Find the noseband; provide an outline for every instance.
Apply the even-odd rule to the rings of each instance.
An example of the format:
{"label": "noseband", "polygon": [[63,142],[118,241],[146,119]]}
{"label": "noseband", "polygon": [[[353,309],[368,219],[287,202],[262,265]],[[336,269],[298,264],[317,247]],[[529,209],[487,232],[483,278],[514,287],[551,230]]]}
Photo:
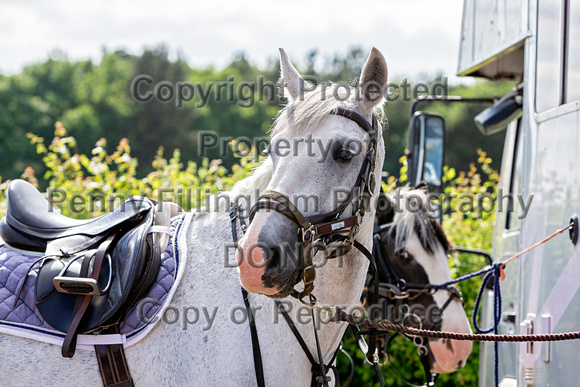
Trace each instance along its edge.
{"label": "noseband", "polygon": [[[347,197],[339,206],[330,212],[317,214],[310,216],[304,216],[295,206],[287,196],[277,191],[267,190],[262,193],[258,201],[251,209],[249,219],[250,224],[257,211],[264,209],[278,212],[286,217],[298,226],[298,235],[303,247],[304,254],[301,255],[300,277],[304,283],[304,288],[301,292],[293,288],[290,294],[304,303],[303,299],[308,296],[314,298],[312,294],[316,272],[313,260],[316,250],[327,249],[329,258],[333,258],[350,250],[353,245],[358,246],[354,239],[359,230],[363,217],[369,206],[376,185],[374,173],[378,138],[376,117],[372,115],[372,125],[363,116],[353,111],[341,108],[331,110],[330,114],[341,116],[354,122],[370,136],[370,145],[354,185]],[[351,203],[353,203],[352,213],[350,217],[339,219]]]}

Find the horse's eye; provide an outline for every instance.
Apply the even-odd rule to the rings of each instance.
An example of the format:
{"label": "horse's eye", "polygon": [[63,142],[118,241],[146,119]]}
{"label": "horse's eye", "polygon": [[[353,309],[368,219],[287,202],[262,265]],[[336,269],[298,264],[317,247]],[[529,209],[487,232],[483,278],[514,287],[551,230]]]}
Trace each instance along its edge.
{"label": "horse's eye", "polygon": [[350,151],[345,149],[339,149],[339,150],[335,152],[334,157],[335,160],[340,161],[349,161],[352,159],[353,155],[354,154]]}

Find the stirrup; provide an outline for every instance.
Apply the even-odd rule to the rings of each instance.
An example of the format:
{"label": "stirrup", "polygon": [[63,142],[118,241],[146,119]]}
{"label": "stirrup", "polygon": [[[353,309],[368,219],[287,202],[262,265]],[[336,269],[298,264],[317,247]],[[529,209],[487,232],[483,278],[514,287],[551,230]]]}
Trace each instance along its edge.
{"label": "stirrup", "polygon": [[84,257],[84,255],[80,255],[69,262],[61,271],[58,276],[54,277],[53,283],[56,290],[61,293],[75,295],[84,295],[101,296],[105,294],[109,291],[112,281],[112,273],[113,271],[111,254],[106,254],[106,257],[109,263],[109,274],[107,284],[105,288],[101,289],[96,279],[79,277],[68,277],[65,275],[70,265],[78,259]]}

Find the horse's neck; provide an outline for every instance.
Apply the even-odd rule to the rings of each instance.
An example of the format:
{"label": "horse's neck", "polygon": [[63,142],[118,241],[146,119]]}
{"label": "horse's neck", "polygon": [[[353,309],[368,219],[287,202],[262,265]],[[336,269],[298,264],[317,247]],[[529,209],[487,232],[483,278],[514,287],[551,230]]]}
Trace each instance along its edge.
{"label": "horse's neck", "polygon": [[256,168],[253,174],[236,183],[231,191],[231,200],[235,202],[244,199],[250,199],[250,203],[246,203],[250,206],[258,200],[260,194],[266,187],[270,181],[272,176],[272,162],[269,157],[264,160],[262,164]]}

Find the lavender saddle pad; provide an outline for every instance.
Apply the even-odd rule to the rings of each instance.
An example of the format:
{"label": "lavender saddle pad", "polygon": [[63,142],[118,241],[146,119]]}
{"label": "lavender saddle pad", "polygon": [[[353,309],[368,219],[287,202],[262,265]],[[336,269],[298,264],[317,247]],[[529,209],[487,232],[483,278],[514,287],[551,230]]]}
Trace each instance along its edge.
{"label": "lavender saddle pad", "polygon": [[[35,306],[34,286],[36,278],[36,270],[32,270],[24,277],[30,266],[39,257],[29,255],[9,248],[0,239],[0,332],[26,338],[34,339],[53,344],[60,345],[66,334],[59,331],[50,326],[43,318]],[[172,218],[171,227],[172,234],[168,245],[161,257],[161,266],[155,281],[146,297],[135,305],[121,324],[119,335],[79,335],[78,342],[78,348],[92,350],[93,344],[110,344],[121,343],[126,346],[134,344],[152,329],[152,324],[147,324],[169,304],[183,271],[183,263],[180,256],[177,242],[185,217],[183,215]],[[21,295],[14,307],[14,301],[23,281],[25,281]]]}

